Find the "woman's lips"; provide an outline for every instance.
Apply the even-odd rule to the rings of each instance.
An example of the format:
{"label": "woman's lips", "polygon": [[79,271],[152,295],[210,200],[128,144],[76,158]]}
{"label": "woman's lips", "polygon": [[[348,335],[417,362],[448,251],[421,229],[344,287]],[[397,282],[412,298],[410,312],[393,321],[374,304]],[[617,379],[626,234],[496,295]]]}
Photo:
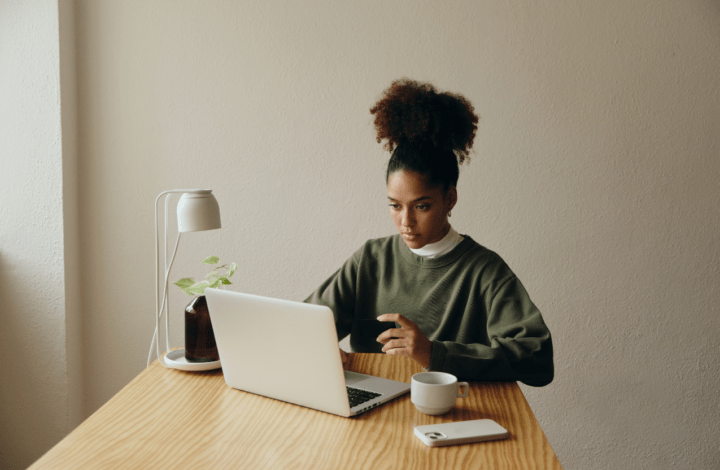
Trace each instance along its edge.
{"label": "woman's lips", "polygon": [[419,236],[418,234],[410,233],[402,233],[403,238],[410,240],[420,237]]}

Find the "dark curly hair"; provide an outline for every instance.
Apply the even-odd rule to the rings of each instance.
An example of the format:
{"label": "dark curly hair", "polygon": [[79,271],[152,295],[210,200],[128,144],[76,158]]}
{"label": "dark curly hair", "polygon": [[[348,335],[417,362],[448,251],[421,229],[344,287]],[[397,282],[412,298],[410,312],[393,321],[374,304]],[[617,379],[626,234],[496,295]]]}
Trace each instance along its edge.
{"label": "dark curly hair", "polygon": [[458,165],[465,161],[473,144],[477,128],[478,117],[469,101],[460,95],[447,92],[439,93],[430,83],[422,83],[407,79],[401,79],[393,82],[381,98],[369,111],[375,116],[374,122],[377,132],[378,144],[385,140],[384,148],[393,153],[388,164],[387,176],[396,171],[405,169],[414,171],[428,176],[430,184],[443,186],[445,191],[457,184],[459,170]]}

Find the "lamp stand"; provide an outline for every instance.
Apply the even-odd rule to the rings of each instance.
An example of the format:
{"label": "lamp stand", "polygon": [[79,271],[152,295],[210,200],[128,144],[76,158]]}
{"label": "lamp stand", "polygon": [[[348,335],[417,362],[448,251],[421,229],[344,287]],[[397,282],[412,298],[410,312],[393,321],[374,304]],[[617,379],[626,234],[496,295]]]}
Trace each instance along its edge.
{"label": "lamp stand", "polygon": [[[184,348],[171,351],[169,341],[169,314],[167,304],[168,279],[177,251],[182,231],[179,226],[178,234],[173,252],[169,262],[167,258],[168,208],[169,195],[175,193],[188,193],[193,194],[208,193],[209,190],[196,190],[170,190],[162,192],[155,200],[155,234],[156,244],[155,249],[156,261],[155,265],[156,269],[155,284],[156,298],[155,328],[148,356],[147,366],[150,365],[154,346],[158,360],[163,367],[191,371],[210,370],[220,368],[220,361],[197,363],[186,361]],[[165,196],[164,256],[164,278],[162,302],[160,296],[159,288],[160,278],[160,264],[159,247],[160,239],[158,231],[158,207],[160,199]],[[165,318],[165,333],[166,353],[163,357],[160,351],[160,323],[164,312]],[[218,226],[219,224],[219,213],[218,215]]]}

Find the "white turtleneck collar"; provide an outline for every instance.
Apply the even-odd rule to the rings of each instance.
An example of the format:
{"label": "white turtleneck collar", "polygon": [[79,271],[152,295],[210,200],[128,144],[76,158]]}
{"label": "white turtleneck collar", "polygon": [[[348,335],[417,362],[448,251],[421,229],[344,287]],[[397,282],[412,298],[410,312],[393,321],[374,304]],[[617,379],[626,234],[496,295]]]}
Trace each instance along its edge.
{"label": "white turtleneck collar", "polygon": [[440,256],[449,252],[457,246],[457,245],[465,238],[461,235],[451,227],[449,232],[444,238],[437,242],[425,245],[424,247],[417,249],[409,248],[413,253],[424,258],[434,258]]}

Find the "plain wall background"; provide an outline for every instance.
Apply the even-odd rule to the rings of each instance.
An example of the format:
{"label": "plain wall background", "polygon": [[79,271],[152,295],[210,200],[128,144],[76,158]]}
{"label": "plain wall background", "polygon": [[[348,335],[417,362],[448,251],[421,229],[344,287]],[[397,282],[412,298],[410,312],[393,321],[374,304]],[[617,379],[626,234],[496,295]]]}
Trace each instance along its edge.
{"label": "plain wall background", "polygon": [[[385,205],[384,169],[388,156],[375,141],[370,108],[393,79],[411,77],[466,96],[481,117],[472,162],[462,168],[452,226],[501,254],[524,282],[555,337],[556,379],[549,387],[522,389],[565,469],[612,468],[716,468],[720,465],[718,293],[720,168],[720,3],[715,0],[610,0],[600,3],[559,0],[544,3],[479,1],[417,2],[271,1],[75,1],[65,16],[67,2],[35,1],[33,7],[57,16],[60,27],[28,19],[34,8],[0,1],[0,26],[26,24],[1,30],[0,75],[3,79],[0,142],[4,185],[1,202],[0,274],[11,301],[1,314],[6,349],[23,351],[11,366],[2,352],[2,414],[47,422],[22,428],[14,440],[4,441],[14,425],[2,423],[2,468],[22,468],[47,450],[47,442],[72,429],[72,405],[60,404],[42,417],[34,393],[49,369],[65,369],[65,400],[82,400],[84,416],[92,413],[144,368],[154,324],[154,198],[172,188],[212,188],[221,206],[223,230],[184,235],[170,280],[205,274],[199,261],[211,254],[240,263],[231,289],[297,300],[303,299],[367,239],[395,233]],[[10,294],[31,280],[25,264],[49,259],[59,272],[48,273],[78,282],[79,302],[61,308],[69,332],[52,343],[72,351],[36,368],[39,330],[57,331],[53,314],[65,291],[43,277],[30,309]],[[190,298],[171,285],[172,345],[182,345],[181,313]],[[12,52],[25,40],[55,60],[39,71]],[[57,145],[59,109],[43,105],[58,99],[58,77],[62,74],[62,147]],[[72,22],[75,50],[65,50],[63,33]],[[16,139],[24,133],[50,134],[47,151],[43,139]],[[18,160],[32,162],[36,154],[49,155],[30,168],[13,166]],[[47,101],[16,92],[41,89]],[[49,77],[50,85],[29,83],[24,77]],[[44,436],[41,444],[22,438],[30,432]],[[17,223],[47,217],[48,225]],[[72,358],[81,344],[81,366]],[[46,122],[34,110],[50,114]]]}
{"label": "plain wall background", "polygon": [[1,0],[0,5],[0,300],[0,467],[4,469],[24,468],[52,446],[85,418],[80,297],[80,277],[78,271],[77,181],[73,180],[75,159],[74,70],[73,4],[69,1],[49,1]]}

